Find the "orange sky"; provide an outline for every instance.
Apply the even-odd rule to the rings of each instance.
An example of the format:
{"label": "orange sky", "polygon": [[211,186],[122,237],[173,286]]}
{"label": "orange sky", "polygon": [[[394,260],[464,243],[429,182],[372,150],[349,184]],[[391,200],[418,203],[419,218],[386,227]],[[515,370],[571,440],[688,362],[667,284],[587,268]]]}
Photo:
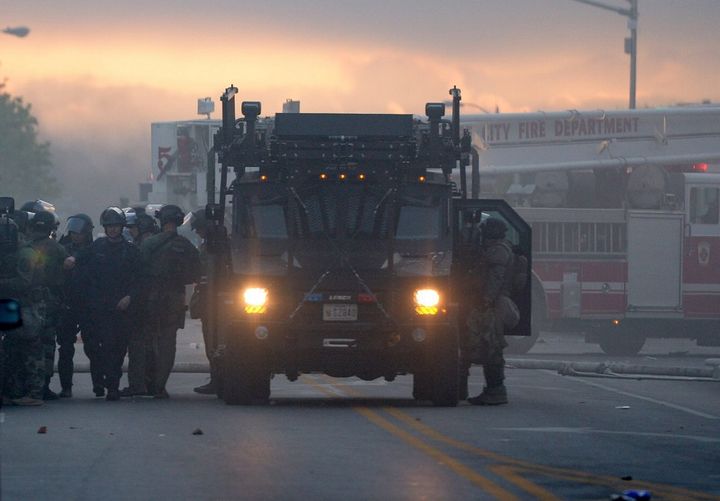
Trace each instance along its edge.
{"label": "orange sky", "polygon": [[[32,31],[26,38],[0,37],[0,67],[11,92],[32,103],[43,137],[51,139],[59,172],[76,175],[88,168],[117,172],[117,162],[128,163],[118,189],[131,192],[149,163],[149,124],[154,121],[194,118],[197,97],[217,97],[230,82],[240,89],[241,99],[262,100],[264,113],[276,112],[286,98],[300,99],[303,111],[422,112],[425,102],[447,99],[447,90],[455,84],[462,89],[465,102],[503,111],[557,110],[571,108],[619,108],[627,105],[629,57],[622,52],[623,39],[628,33],[623,17],[566,0],[458,1],[447,5],[428,0],[307,1],[271,0],[261,5],[247,1],[209,0],[203,3],[160,0],[153,2],[92,0],[29,0],[2,7],[5,25],[28,25]],[[720,0],[640,0],[638,87],[638,107],[708,99],[720,102]],[[625,0],[605,0],[618,6],[627,6]]]}

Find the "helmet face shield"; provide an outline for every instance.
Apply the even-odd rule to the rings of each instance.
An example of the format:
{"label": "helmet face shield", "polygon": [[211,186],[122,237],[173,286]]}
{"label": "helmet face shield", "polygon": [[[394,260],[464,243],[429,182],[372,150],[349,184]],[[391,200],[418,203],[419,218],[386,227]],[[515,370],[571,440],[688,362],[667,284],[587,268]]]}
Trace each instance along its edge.
{"label": "helmet face shield", "polygon": [[136,226],[137,224],[137,214],[133,211],[131,212],[126,212],[126,221],[125,225],[129,227],[130,226]]}
{"label": "helmet face shield", "polygon": [[73,217],[68,218],[66,229],[68,232],[83,233],[87,231],[87,222],[80,218]]}

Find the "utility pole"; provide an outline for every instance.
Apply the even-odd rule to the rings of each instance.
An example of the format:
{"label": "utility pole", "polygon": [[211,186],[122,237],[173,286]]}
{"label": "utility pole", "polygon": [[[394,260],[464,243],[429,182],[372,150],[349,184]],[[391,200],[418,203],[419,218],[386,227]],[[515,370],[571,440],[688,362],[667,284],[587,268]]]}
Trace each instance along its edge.
{"label": "utility pole", "polygon": [[637,36],[638,14],[638,0],[626,0],[630,5],[629,9],[612,6],[596,0],[574,0],[574,1],[614,12],[626,17],[628,29],[630,30],[630,37],[624,40],[624,47],[625,53],[630,55],[630,79],[629,102],[629,109],[636,109],[636,85],[637,63]]}

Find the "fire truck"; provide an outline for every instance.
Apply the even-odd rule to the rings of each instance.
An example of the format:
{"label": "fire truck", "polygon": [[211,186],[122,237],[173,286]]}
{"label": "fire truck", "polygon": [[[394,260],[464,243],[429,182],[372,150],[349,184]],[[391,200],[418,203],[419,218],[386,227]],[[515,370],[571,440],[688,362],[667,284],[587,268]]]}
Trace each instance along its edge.
{"label": "fire truck", "polygon": [[639,352],[648,338],[690,338],[702,346],[720,346],[720,230],[718,206],[720,195],[720,169],[712,163],[720,161],[720,107],[711,105],[641,110],[465,115],[463,124],[472,128],[473,144],[471,188],[472,197],[498,196],[509,201],[532,227],[533,275],[533,336],[512,343],[514,352],[529,351],[541,329],[585,332],[587,342],[597,342],[608,355],[631,355]]}

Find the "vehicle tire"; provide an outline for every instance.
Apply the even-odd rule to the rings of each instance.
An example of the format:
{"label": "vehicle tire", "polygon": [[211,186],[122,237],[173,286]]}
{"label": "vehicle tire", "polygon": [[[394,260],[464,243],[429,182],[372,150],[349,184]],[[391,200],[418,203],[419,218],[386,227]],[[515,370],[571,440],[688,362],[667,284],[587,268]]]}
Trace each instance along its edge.
{"label": "vehicle tire", "polygon": [[469,377],[469,368],[462,365],[461,364],[460,368],[458,390],[458,398],[460,402],[467,399],[469,395],[469,383],[468,385]]}
{"label": "vehicle tire", "polygon": [[222,368],[224,363],[224,357],[220,357],[215,359],[215,363],[222,369],[216,371],[215,377],[216,395],[218,398],[223,399],[224,384],[223,386],[224,376]]}
{"label": "vehicle tire", "polygon": [[646,337],[633,329],[627,328],[605,328],[599,333],[598,340],[600,348],[608,355],[615,356],[633,356],[638,354],[645,343]]}
{"label": "vehicle tire", "polygon": [[413,385],[412,394],[414,399],[420,401],[427,401],[432,400],[432,382],[430,377],[428,374],[426,369],[422,369],[413,374]]}
{"label": "vehicle tire", "polygon": [[451,330],[436,338],[433,344],[432,363],[432,396],[431,400],[435,406],[450,407],[457,406],[459,398],[460,374],[460,350],[458,336],[456,331]]}
{"label": "vehicle tire", "polygon": [[271,376],[263,350],[248,346],[241,347],[237,341],[226,350],[222,365],[222,399],[229,405],[250,405],[256,403],[266,403],[270,395],[270,382]]}

